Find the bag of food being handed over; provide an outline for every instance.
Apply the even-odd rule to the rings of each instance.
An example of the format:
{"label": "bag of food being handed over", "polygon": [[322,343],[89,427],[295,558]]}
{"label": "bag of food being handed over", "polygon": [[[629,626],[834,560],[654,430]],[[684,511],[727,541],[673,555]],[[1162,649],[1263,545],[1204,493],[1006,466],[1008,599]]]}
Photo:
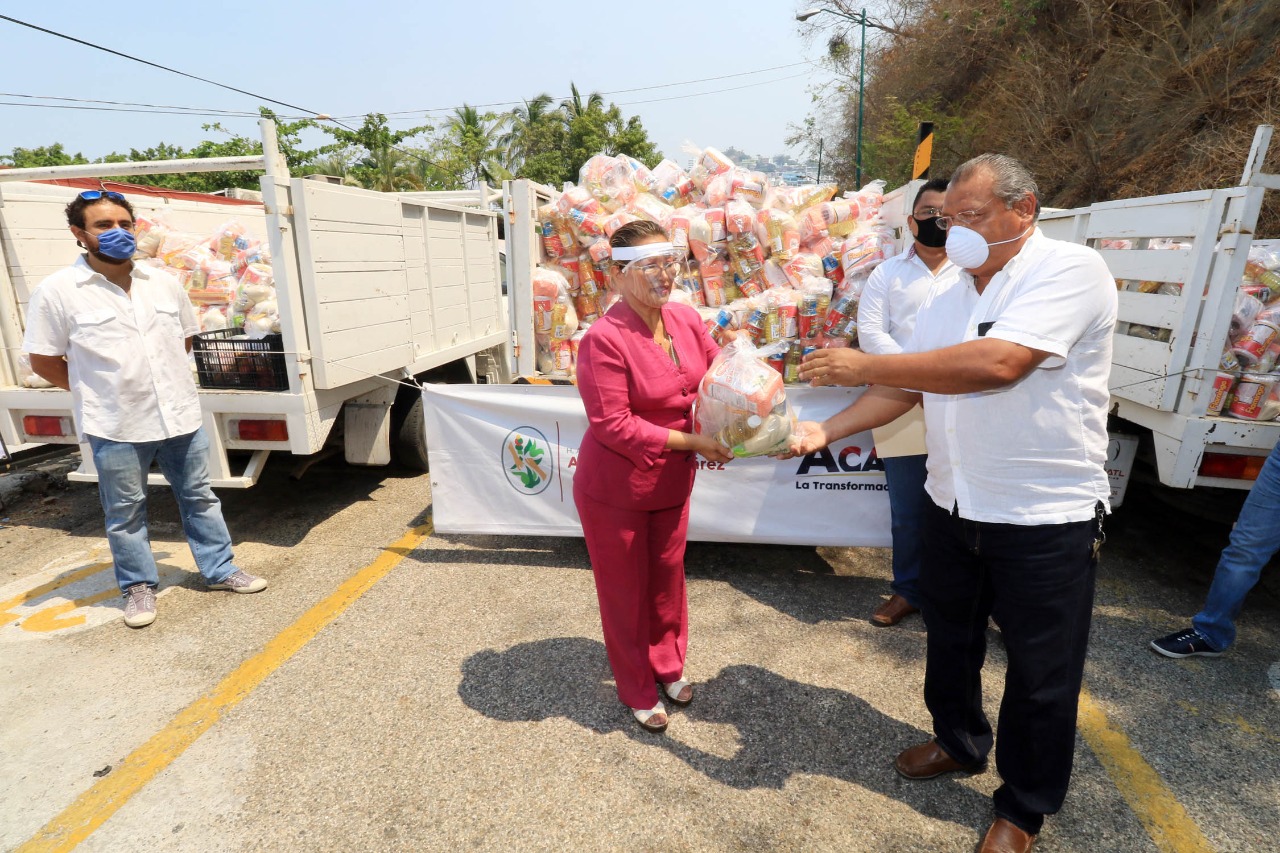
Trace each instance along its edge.
{"label": "bag of food being handed over", "polygon": [[737,457],[750,457],[779,453],[788,447],[796,427],[796,419],[786,399],[783,377],[764,360],[769,348],[758,349],[741,337],[727,345],[714,361],[701,382],[695,408],[695,429],[700,434],[711,435]]}

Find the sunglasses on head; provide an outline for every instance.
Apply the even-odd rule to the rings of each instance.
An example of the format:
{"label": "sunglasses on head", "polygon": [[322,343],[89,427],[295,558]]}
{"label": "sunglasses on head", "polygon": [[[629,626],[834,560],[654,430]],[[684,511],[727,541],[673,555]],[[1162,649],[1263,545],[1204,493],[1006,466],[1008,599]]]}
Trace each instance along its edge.
{"label": "sunglasses on head", "polygon": [[116,201],[123,201],[124,197],[121,193],[103,190],[89,190],[79,193],[79,198],[90,201],[98,200],[104,198]]}

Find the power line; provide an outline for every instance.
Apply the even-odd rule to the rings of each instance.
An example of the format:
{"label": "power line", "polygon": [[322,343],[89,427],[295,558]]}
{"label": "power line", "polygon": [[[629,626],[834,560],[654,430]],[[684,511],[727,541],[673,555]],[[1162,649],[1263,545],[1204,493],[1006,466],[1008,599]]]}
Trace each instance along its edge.
{"label": "power line", "polygon": [[[815,65],[810,60],[742,72],[699,79],[594,93],[604,96],[608,96],[660,89],[752,75],[804,65]],[[428,108],[387,112],[382,114],[388,116],[405,116],[419,113],[444,112],[460,108],[455,107]],[[523,100],[462,105],[478,108],[519,105],[526,102]],[[565,100],[573,95],[565,95],[551,100]],[[358,115],[346,115],[341,118],[358,118],[363,117]]]}
{"label": "power line", "polygon": [[101,111],[143,114],[157,114],[180,115],[193,117],[228,118],[261,118],[259,113],[210,113],[187,111],[172,109],[139,109],[123,107],[105,107],[69,104],[45,104],[5,101],[0,101],[0,106],[13,106],[31,108],[43,108],[88,111]]}
{"label": "power line", "polygon": [[[259,113],[241,110],[166,104],[158,104],[18,93],[0,92],[0,97],[17,98],[85,104],[99,104],[117,107],[134,107],[145,108],[136,112],[146,112],[167,110],[180,111],[168,114],[189,114],[202,116],[259,117]],[[713,77],[596,93],[608,96],[635,92],[648,91],[747,76],[806,65],[814,65],[809,61],[798,62]],[[677,97],[695,97],[773,83],[806,75],[800,74],[767,81]],[[449,111],[460,108],[456,106],[415,110],[405,110],[382,113],[388,117],[410,116],[420,113]],[[524,100],[467,105],[479,108],[499,106],[520,105]],[[674,98],[663,98],[622,103],[618,105],[651,103]],[[314,114],[302,115],[278,115],[285,119],[300,119],[311,118]],[[337,116],[332,118],[351,119],[362,119],[367,113]],[[32,104],[31,106],[51,107],[56,105],[44,104]]]}
{"label": "power line", "polygon": [[[260,100],[286,107],[314,116],[322,114],[305,108],[185,72],[100,45],[96,44],[4,15],[0,15],[0,19],[59,38],[191,79],[206,83]],[[441,165],[422,155],[405,150],[389,144],[390,149],[425,164],[429,164],[455,177],[462,177],[458,174],[450,172]],[[335,119],[330,119],[335,124],[355,134],[357,130]],[[84,109],[109,109],[84,107]]]}
{"label": "power line", "polygon": [[88,47],[172,73],[265,101],[313,115],[318,113],[302,107],[278,100],[185,72],[68,35],[51,30],[1,14],[0,19]]}
{"label": "power line", "polygon": [[[318,112],[173,68],[4,15],[0,15],[2,20],[116,56],[260,100],[286,107],[306,114],[307,118],[323,114]],[[197,111],[189,108],[172,106],[156,109],[157,105],[135,104],[146,109],[131,109],[121,106],[82,106],[9,102],[0,102],[4,106],[18,106],[122,112],[188,115],[203,115],[209,117],[252,117],[253,113],[222,110]],[[813,65],[808,60],[769,68],[693,80],[619,90],[600,94],[617,94],[658,89],[743,76],[802,65]],[[630,102],[620,105],[630,105],[697,97],[771,84],[806,75],[800,74],[774,80],[694,94]],[[442,165],[420,154],[389,145],[389,149],[449,173]],[[353,134],[359,131],[333,117],[326,117],[335,124]],[[429,110],[400,111],[412,113],[446,110],[456,108],[433,108]],[[521,103],[516,101],[475,106],[499,106]],[[10,97],[36,98],[29,95],[6,95]],[[61,99],[75,102],[88,99]],[[340,118],[364,118],[352,115]],[[124,102],[99,102],[120,104]]]}
{"label": "power line", "polygon": [[[232,110],[217,108],[194,107],[182,105],[158,104],[79,98],[60,96],[52,96],[18,93],[0,92],[0,97],[20,98],[35,100],[58,101],[81,104],[100,104],[118,106],[176,110],[201,115],[208,115],[223,114],[234,117],[259,117],[260,113],[241,110]],[[31,106],[55,106],[47,104],[34,104]]]}
{"label": "power line", "polygon": [[761,86],[807,76],[807,73],[786,76],[767,81],[720,89],[705,92],[628,102],[617,104],[617,106],[635,105],[690,98],[699,97]]}

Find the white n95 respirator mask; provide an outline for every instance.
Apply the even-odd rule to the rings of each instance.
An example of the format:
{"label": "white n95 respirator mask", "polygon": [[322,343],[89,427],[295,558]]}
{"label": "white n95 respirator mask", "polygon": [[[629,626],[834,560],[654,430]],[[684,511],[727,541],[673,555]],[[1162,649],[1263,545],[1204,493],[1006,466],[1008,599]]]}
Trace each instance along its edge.
{"label": "white n95 respirator mask", "polygon": [[960,225],[953,225],[946,230],[947,237],[945,247],[948,259],[959,268],[971,270],[979,268],[989,259],[990,247],[1018,241],[1035,226],[1032,226],[1014,238],[988,243],[976,230]]}

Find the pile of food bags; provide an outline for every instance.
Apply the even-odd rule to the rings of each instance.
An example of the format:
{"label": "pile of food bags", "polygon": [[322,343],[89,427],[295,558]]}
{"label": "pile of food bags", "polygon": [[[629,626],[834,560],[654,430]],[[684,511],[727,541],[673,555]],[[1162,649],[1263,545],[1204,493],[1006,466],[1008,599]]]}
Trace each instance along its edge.
{"label": "pile of food bags", "polygon": [[[1248,420],[1265,421],[1280,418],[1280,252],[1266,244],[1255,244],[1250,250],[1243,279],[1236,293],[1233,313],[1218,370],[1214,378],[1206,414],[1213,416],[1224,415]],[[1183,289],[1180,283],[1120,280],[1118,288],[1135,292],[1179,295]],[[1116,333],[1162,342],[1170,341],[1171,330],[1134,323],[1120,322]],[[1190,250],[1190,244],[1173,240],[1151,240],[1148,249]],[[1106,249],[1133,249],[1136,243],[1129,240],[1105,240],[1100,247]]]}
{"label": "pile of food bags", "polygon": [[1211,415],[1225,414],[1237,418],[1260,421],[1273,420],[1280,416],[1280,251],[1255,245],[1250,251],[1243,280],[1237,293],[1226,346],[1214,381],[1213,390],[1207,413]]}
{"label": "pile of food bags", "polygon": [[162,216],[139,215],[136,222],[137,251],[135,261],[164,269],[178,278],[195,310],[202,332],[231,329],[257,339],[280,332],[280,322],[269,249],[265,244],[249,235],[244,225],[236,220],[225,221],[212,235],[184,232],[172,227]]}
{"label": "pile of food bags", "polygon": [[870,270],[896,250],[892,230],[881,221],[884,181],[873,182],[855,194],[837,199],[835,185],[772,186],[764,174],[739,168],[716,148],[700,149],[688,174],[669,158],[651,169],[627,156],[596,155],[581,167],[580,180],[537,211],[544,258],[533,279],[538,369],[553,376],[575,377],[577,344],[586,327],[606,311],[614,298],[608,289],[609,238],[621,225],[643,218],[661,224],[685,262],[671,298],[697,307],[713,335],[723,340],[723,329],[740,330],[756,346],[775,345],[758,351],[788,381],[796,381],[794,369],[803,353],[813,348],[856,345],[857,301]]}

